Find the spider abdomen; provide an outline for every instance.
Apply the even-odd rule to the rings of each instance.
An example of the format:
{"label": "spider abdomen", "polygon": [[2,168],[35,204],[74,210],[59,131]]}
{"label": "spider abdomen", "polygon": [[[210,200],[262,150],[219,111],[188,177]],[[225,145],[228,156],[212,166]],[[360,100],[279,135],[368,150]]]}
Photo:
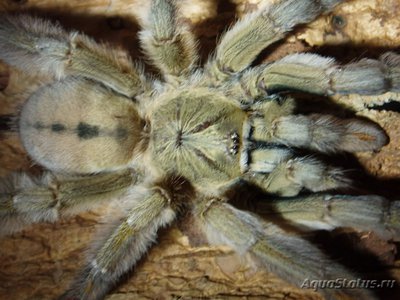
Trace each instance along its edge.
{"label": "spider abdomen", "polygon": [[197,89],[195,90],[187,91],[166,95],[167,99],[160,101],[160,105],[154,108],[149,119],[152,120],[150,146],[153,158],[161,168],[170,173],[175,173],[197,182],[206,180],[217,184],[240,176],[239,156],[241,145],[243,125],[247,116],[245,112],[231,102],[222,95],[212,93],[206,89]]}
{"label": "spider abdomen", "polygon": [[133,103],[99,86],[90,85],[86,82],[79,82],[72,79],[44,87],[32,96],[24,106],[19,123],[21,139],[27,151],[35,161],[51,170],[73,173],[88,173],[120,169],[126,166],[132,159],[135,153],[135,147],[139,142],[140,132],[143,125]]}

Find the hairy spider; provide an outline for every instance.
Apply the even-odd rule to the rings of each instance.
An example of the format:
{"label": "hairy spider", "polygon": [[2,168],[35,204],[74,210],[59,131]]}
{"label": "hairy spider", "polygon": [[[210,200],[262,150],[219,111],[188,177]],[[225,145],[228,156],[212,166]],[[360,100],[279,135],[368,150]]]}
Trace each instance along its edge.
{"label": "hairy spider", "polygon": [[[229,204],[230,196],[243,184],[254,185],[268,195],[273,213],[302,230],[331,229],[339,227],[351,227],[361,230],[373,230],[386,239],[398,239],[400,235],[400,201],[391,202],[379,196],[354,196],[321,194],[297,195],[303,190],[321,192],[350,186],[351,182],[340,168],[330,166],[314,156],[304,155],[304,151],[326,154],[343,151],[351,152],[377,150],[388,142],[385,133],[373,123],[358,119],[340,119],[329,115],[315,114],[306,115],[294,114],[296,103],[285,91],[299,91],[322,95],[345,94],[379,94],[389,91],[400,92],[400,57],[392,53],[385,54],[378,60],[366,60],[339,66],[331,59],[312,54],[294,54],[272,63],[249,67],[263,49],[281,38],[296,25],[310,21],[344,1],[336,0],[286,0],[262,5],[259,11],[250,14],[235,24],[221,39],[214,54],[202,68],[197,66],[198,58],[193,35],[177,21],[173,1],[153,0],[148,17],[139,35],[144,51],[161,72],[162,80],[147,78],[139,66],[119,56],[116,51],[98,44],[78,32],[67,33],[56,24],[27,16],[2,16],[0,20],[0,59],[27,72],[51,74],[55,80],[34,92],[23,106],[15,124],[24,146],[34,162],[46,169],[39,178],[25,174],[15,174],[3,180],[0,197],[1,229],[3,233],[13,232],[31,223],[43,221],[56,221],[61,217],[75,214],[105,200],[114,200],[119,205],[115,217],[119,222],[92,250],[87,265],[61,299],[101,299],[143,256],[156,238],[159,229],[172,223],[186,211],[196,217],[195,224],[211,244],[227,244],[240,253],[248,252],[259,260],[264,267],[298,286],[307,278],[325,279],[354,278],[356,274],[331,259],[315,245],[286,228]],[[374,294],[366,289],[342,290],[324,289],[325,297],[336,298],[344,292],[363,299],[374,299]]]}

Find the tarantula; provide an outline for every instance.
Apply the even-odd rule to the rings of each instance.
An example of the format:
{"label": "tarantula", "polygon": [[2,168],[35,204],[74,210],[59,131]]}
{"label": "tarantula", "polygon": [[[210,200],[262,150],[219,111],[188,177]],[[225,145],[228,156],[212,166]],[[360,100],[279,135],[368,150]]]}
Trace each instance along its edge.
{"label": "tarantula", "polygon": [[[14,124],[25,148],[34,162],[46,170],[39,178],[26,174],[15,174],[3,180],[0,196],[1,231],[8,234],[34,222],[51,221],[80,212],[106,200],[115,200],[119,210],[119,223],[94,247],[89,261],[62,299],[101,299],[144,255],[156,238],[159,229],[172,223],[187,210],[197,219],[193,225],[198,227],[211,244],[227,244],[240,253],[249,252],[267,268],[292,283],[300,285],[305,278],[330,279],[339,277],[353,278],[357,275],[332,260],[311,242],[251,212],[238,209],[229,203],[231,194],[243,184],[254,185],[268,195],[272,209],[283,219],[303,230],[332,229],[339,227],[351,227],[361,230],[373,230],[386,239],[398,239],[400,235],[400,203],[377,196],[348,196],[320,194],[298,195],[301,191],[320,192],[346,187],[352,184],[343,171],[299,150],[325,154],[344,151],[351,152],[377,150],[387,143],[386,134],[374,123],[358,119],[343,119],[321,114],[295,115],[295,101],[284,92],[299,91],[320,95],[347,94],[379,94],[389,91],[400,92],[400,57],[392,53],[384,54],[380,60],[366,60],[339,66],[331,59],[312,54],[295,54],[271,63],[250,67],[251,63],[263,49],[280,39],[297,24],[306,23],[344,1],[336,0],[284,0],[272,3],[266,1],[259,10],[238,21],[221,39],[214,54],[202,68],[197,65],[198,59],[194,37],[186,28],[177,22],[174,2],[166,0],[153,0],[150,11],[139,37],[144,51],[161,72],[162,80],[146,77],[141,67],[120,56],[117,52],[77,32],[69,33],[51,22],[33,17],[3,15],[0,19],[0,59],[26,72],[50,74],[55,81],[40,88],[28,98]],[[342,291],[325,289],[324,295],[332,299],[347,292],[367,300],[375,296],[367,289]]]}

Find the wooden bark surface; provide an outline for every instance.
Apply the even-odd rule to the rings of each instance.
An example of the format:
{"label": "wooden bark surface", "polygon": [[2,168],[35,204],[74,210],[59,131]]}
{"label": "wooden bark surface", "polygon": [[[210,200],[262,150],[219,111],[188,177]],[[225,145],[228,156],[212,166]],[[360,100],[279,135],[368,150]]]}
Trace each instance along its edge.
{"label": "wooden bark surface", "polygon": [[[106,298],[111,300],[128,299],[321,299],[320,295],[312,291],[297,288],[267,272],[254,269],[246,260],[237,256],[227,247],[210,247],[191,243],[187,235],[176,226],[162,234],[159,242],[133,272]],[[91,242],[104,209],[100,209],[52,224],[37,224],[19,233],[0,240],[0,299],[54,299],[66,289],[84,260],[84,251]],[[340,6],[332,13],[319,19],[307,26],[303,26],[264,53],[259,61],[269,61],[297,51],[312,51],[333,56],[344,62],[366,56],[375,57],[384,51],[400,49],[400,0],[355,0]],[[0,11],[26,11],[56,19],[68,29],[77,29],[118,48],[127,49],[134,58],[141,58],[137,37],[141,17],[145,14],[149,0],[55,0],[1,0]],[[400,95],[390,93],[377,97],[363,97],[357,96],[337,97],[333,100],[363,116],[369,117],[381,125],[387,132],[391,142],[379,152],[359,154],[358,158],[363,168],[375,177],[382,179],[392,194],[398,195],[396,187],[400,181],[400,129],[399,106],[395,103],[400,99]],[[235,15],[256,9],[258,3],[264,0],[185,0],[179,1],[184,21],[191,24],[196,35],[200,39],[201,52],[204,57],[214,48],[217,37],[235,20]],[[39,85],[38,78],[28,78],[16,70],[0,64],[0,114],[15,113],[23,102]],[[0,175],[3,176],[15,170],[27,170],[31,164],[17,138],[7,139],[0,139]],[[391,264],[385,270],[400,282],[400,261],[393,262],[395,249],[393,245],[379,240],[372,235],[365,234],[356,242],[364,244],[379,257]],[[388,291],[385,297],[395,299],[396,291]]]}

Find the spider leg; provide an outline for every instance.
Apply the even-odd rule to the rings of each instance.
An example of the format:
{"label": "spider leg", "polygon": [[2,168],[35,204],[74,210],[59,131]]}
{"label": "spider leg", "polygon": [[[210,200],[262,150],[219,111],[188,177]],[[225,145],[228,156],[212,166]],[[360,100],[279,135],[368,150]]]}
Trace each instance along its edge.
{"label": "spider leg", "polygon": [[376,124],[363,120],[354,118],[346,119],[342,119],[329,115],[318,114],[302,115],[289,115],[283,110],[278,113],[272,114],[270,108],[277,105],[273,103],[266,103],[258,106],[258,110],[264,115],[252,118],[253,126],[253,131],[252,138],[259,141],[277,143],[283,144],[290,147],[306,148],[325,153],[344,151],[350,152],[369,151],[377,150],[387,144],[388,140],[387,136],[383,130]]}
{"label": "spider leg", "polygon": [[19,174],[14,174],[2,180],[0,187],[0,234],[7,234],[17,231],[30,224],[45,221],[55,222],[61,216],[68,216],[89,209],[105,200],[115,198],[123,194],[130,185],[134,184],[137,179],[132,175],[131,171],[120,171],[122,172],[109,173],[86,176],[69,177],[45,173],[41,177],[35,178],[23,173]]}
{"label": "spider leg", "polygon": [[[60,299],[78,299],[83,300],[98,299],[102,299],[124,273],[131,269],[144,254],[156,238],[157,232],[160,228],[170,224],[175,218],[175,212],[170,198],[168,192],[157,187],[144,192],[143,198],[135,202],[136,203],[122,219],[122,221],[109,235],[106,240],[100,242],[99,246],[94,249],[94,254],[81,274],[73,284],[69,291],[62,295]],[[135,197],[133,192],[129,197]],[[129,198],[129,203],[133,200]]]}
{"label": "spider leg", "polygon": [[329,115],[320,114],[300,115],[294,115],[295,103],[291,98],[283,98],[278,96],[267,98],[255,103],[251,104],[251,109],[255,112],[250,116],[251,132],[251,138],[256,141],[281,144],[291,147],[304,148],[310,149],[325,153],[329,153],[342,151],[353,152],[377,150],[387,144],[388,138],[384,131],[377,125],[371,122],[365,120],[353,118],[347,119],[342,119]]}
{"label": "spider leg", "polygon": [[304,188],[314,192],[336,189],[350,186],[350,180],[343,174],[343,170],[329,166],[315,158],[307,157],[294,157],[290,150],[279,148],[274,149],[257,149],[252,151],[250,155],[250,162],[246,178],[250,182],[254,183],[268,193],[276,194],[282,196],[295,196]]}
{"label": "spider leg", "polygon": [[196,48],[196,44],[192,33],[188,30],[184,24],[179,24],[176,18],[176,9],[172,0],[152,0],[150,14],[143,23],[144,28],[139,34],[142,46],[155,65],[160,69],[167,80],[187,73],[193,68],[198,58]]}
{"label": "spider leg", "polygon": [[14,16],[2,15],[0,19],[0,59],[13,66],[34,74],[38,72],[45,74],[50,74],[58,79],[62,79],[69,75],[76,75],[86,77],[98,81],[117,92],[126,96],[131,97],[141,93],[144,85],[144,77],[141,69],[134,66],[128,58],[120,59],[121,55],[116,51],[103,45],[98,44],[85,35],[74,32],[68,33],[59,26],[48,21],[26,15]]}
{"label": "spider leg", "polygon": [[390,201],[382,197],[369,195],[357,196],[339,195],[314,194],[300,197],[263,201],[257,202],[257,212],[269,219],[269,220],[275,216],[287,220],[296,225],[301,225],[303,229],[316,230],[320,229],[331,230],[340,227],[350,227],[358,230],[375,232],[385,239],[398,241],[400,238],[400,201]]}
{"label": "spider leg", "polygon": [[214,78],[221,80],[228,78],[229,74],[239,72],[247,68],[262,50],[274,42],[280,39],[297,24],[308,23],[324,12],[331,10],[337,4],[344,1],[338,0],[322,0],[318,1],[304,0],[282,0],[267,6],[260,10],[250,14],[234,25],[222,38],[216,50],[215,57],[208,64],[207,68]]}
{"label": "spider leg", "polygon": [[365,59],[356,62],[341,66],[337,65],[332,58],[327,58],[312,54],[298,54],[290,55],[276,62],[259,66],[244,73],[240,81],[247,93],[254,97],[283,90],[294,90],[323,95],[344,94],[350,94],[354,93],[358,94],[375,95],[382,94],[386,92],[400,92],[400,56],[390,52],[381,56],[379,60]]}
{"label": "spider leg", "polygon": [[[332,260],[313,244],[302,238],[284,230],[272,223],[267,223],[251,213],[239,210],[226,203],[214,200],[197,206],[195,213],[199,215],[200,223],[210,243],[215,244],[226,244],[240,253],[248,252],[257,258],[270,271],[299,287],[303,284],[306,279],[332,279],[343,278],[352,279],[360,276],[354,273]],[[344,293],[348,293],[358,299],[375,299],[374,294],[366,289],[339,290],[335,289],[322,289],[321,292],[329,299],[335,299]]]}

